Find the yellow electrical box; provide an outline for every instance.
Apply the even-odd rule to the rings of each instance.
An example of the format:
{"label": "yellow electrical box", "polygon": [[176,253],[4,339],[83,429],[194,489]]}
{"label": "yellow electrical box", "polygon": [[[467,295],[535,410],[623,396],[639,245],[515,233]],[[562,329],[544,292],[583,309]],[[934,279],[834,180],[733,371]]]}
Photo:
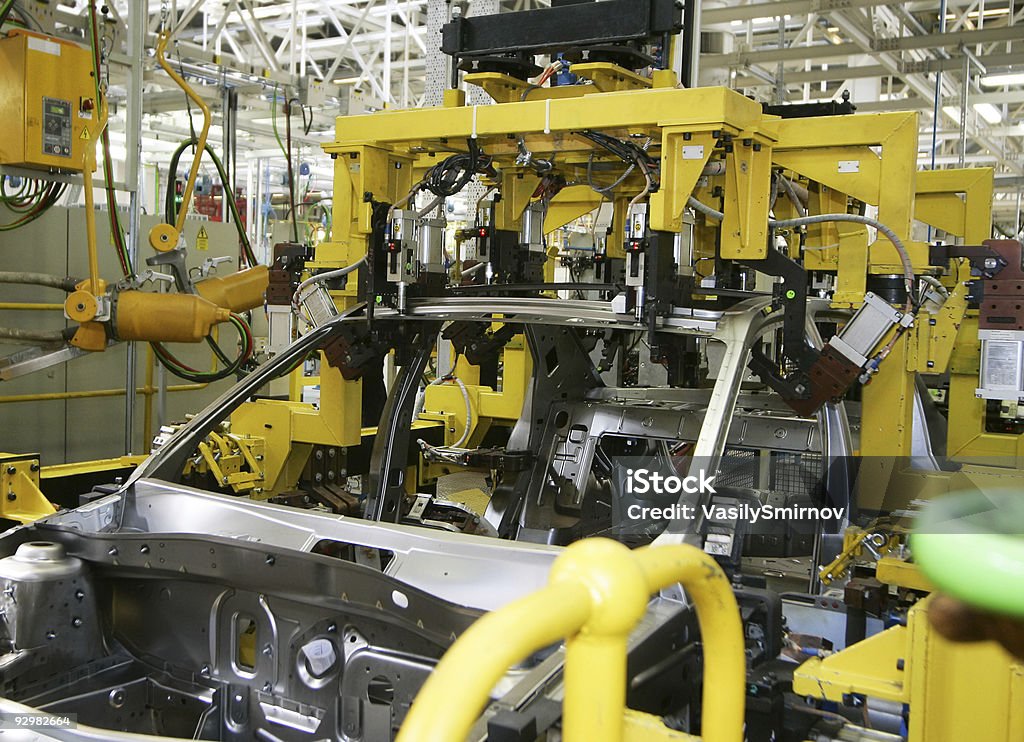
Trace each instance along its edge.
{"label": "yellow electrical box", "polygon": [[92,71],[91,51],[72,42],[19,29],[0,39],[0,109],[3,113],[6,132],[0,139],[0,164],[20,167],[82,171],[86,147],[94,147],[93,134],[100,130]]}

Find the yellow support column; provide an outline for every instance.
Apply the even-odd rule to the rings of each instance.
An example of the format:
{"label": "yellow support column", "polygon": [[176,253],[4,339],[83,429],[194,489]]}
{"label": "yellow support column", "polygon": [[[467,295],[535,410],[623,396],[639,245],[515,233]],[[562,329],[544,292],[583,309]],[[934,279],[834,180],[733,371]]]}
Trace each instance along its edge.
{"label": "yellow support column", "polygon": [[733,141],[734,152],[726,157],[725,195],[726,199],[721,234],[721,256],[726,259],[751,260],[764,259],[767,255],[768,211],[771,176],[772,150],[768,144],[759,139],[754,139],[744,134]]}
{"label": "yellow support column", "polygon": [[874,379],[864,388],[863,395],[860,453],[862,457],[905,457],[911,454],[913,400],[915,374],[907,371],[909,342],[912,336],[908,333],[897,342],[889,356],[882,362]]}

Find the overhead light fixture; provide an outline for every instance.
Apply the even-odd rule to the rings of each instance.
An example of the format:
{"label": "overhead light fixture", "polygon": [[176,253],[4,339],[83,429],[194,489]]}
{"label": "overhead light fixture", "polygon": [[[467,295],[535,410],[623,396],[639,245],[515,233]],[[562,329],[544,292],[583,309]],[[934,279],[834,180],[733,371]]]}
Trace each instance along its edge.
{"label": "overhead light fixture", "polygon": [[[982,17],[989,18],[1009,15],[1010,7],[997,8],[987,9],[982,12],[977,10],[971,11],[966,16],[971,19],[977,19]],[[954,14],[950,13],[946,15],[946,21],[956,21],[959,17]]]}
{"label": "overhead light fixture", "polygon": [[332,80],[332,83],[338,85],[354,85],[360,82],[363,79],[359,76],[352,77],[336,78]]}
{"label": "overhead light fixture", "polygon": [[980,77],[980,82],[983,86],[990,87],[998,87],[1012,85],[1024,85],[1024,72],[1011,72],[1009,73],[1004,73],[984,75]]}
{"label": "overhead light fixture", "polygon": [[991,125],[999,124],[1003,121],[1002,113],[998,107],[991,103],[980,103],[973,105],[976,111],[985,121]]}

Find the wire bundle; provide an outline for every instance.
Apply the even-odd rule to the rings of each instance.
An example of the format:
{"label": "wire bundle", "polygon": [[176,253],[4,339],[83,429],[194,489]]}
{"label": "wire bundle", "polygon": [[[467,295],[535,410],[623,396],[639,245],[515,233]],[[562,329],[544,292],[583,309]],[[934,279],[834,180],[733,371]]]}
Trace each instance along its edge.
{"label": "wire bundle", "polygon": [[616,187],[628,177],[634,167],[639,168],[645,179],[645,189],[630,202],[630,208],[656,189],[659,163],[643,148],[627,140],[623,140],[598,132],[590,130],[585,130],[576,133],[581,137],[585,138],[610,152],[630,166],[611,186],[600,188],[594,185],[592,178],[592,158],[588,163],[588,183],[593,190],[604,195]]}
{"label": "wire bundle", "polygon": [[161,343],[151,343],[155,355],[167,369],[180,378],[196,383],[209,383],[221,380],[238,373],[253,355],[255,345],[252,333],[245,319],[238,314],[232,313],[229,321],[238,332],[242,347],[236,359],[230,360],[211,337],[206,338],[225,367],[218,371],[203,372],[179,360]]}
{"label": "wire bundle", "polygon": [[0,200],[10,211],[20,215],[12,222],[0,225],[0,232],[10,231],[26,225],[38,218],[59,201],[66,191],[66,184],[33,179],[22,179],[21,185],[14,191],[8,191],[8,181],[11,176],[5,176],[0,179]]}
{"label": "wire bundle", "polygon": [[468,152],[450,156],[430,169],[424,178],[420,186],[440,198],[450,197],[458,193],[466,187],[477,173],[485,174],[492,171],[492,158],[481,152],[475,139],[467,140]]}
{"label": "wire bundle", "polygon": [[[242,342],[242,347],[237,357],[232,361],[211,336],[207,336],[206,343],[224,366],[219,372],[202,372],[181,361],[160,343],[152,343],[155,355],[169,371],[180,378],[196,383],[207,383],[220,380],[240,372],[253,354],[254,344],[252,333],[245,319],[232,312],[231,322],[235,327]],[[238,234],[243,256],[249,268],[258,264],[241,219],[225,168],[208,142],[203,149],[213,161],[222,183],[222,195],[227,201]],[[178,213],[173,186],[181,156],[190,147],[198,146],[198,139],[193,138],[182,141],[174,152],[170,162],[170,178],[165,200],[165,221],[171,224],[175,223]]]}
{"label": "wire bundle", "polygon": [[[110,146],[109,127],[105,125],[100,135],[103,158],[104,186],[111,236],[123,275],[127,278],[133,274],[126,238],[118,210],[113,179],[113,163]],[[95,92],[95,102],[98,109],[102,110],[101,103],[104,97],[101,79],[102,58],[99,29],[95,0],[89,0],[89,30]]]}

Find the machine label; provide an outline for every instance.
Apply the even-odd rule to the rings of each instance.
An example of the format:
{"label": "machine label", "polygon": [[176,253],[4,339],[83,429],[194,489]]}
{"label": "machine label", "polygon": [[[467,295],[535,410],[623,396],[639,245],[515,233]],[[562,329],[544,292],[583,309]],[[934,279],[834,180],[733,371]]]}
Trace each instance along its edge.
{"label": "machine label", "polygon": [[984,376],[983,380],[985,388],[992,390],[1018,390],[1020,385],[1022,360],[1020,343],[996,341],[986,341],[983,356]]}
{"label": "machine label", "polygon": [[860,160],[847,160],[838,162],[838,173],[860,173]]}
{"label": "machine label", "polygon": [[682,156],[684,160],[704,160],[704,145],[689,145],[682,147]]}
{"label": "machine label", "polygon": [[27,40],[28,49],[56,56],[61,56],[61,44],[45,39],[29,36]]}
{"label": "machine label", "polygon": [[43,97],[43,133],[42,148],[45,155],[70,158],[72,151],[72,127],[71,106],[70,102],[51,98]]}

